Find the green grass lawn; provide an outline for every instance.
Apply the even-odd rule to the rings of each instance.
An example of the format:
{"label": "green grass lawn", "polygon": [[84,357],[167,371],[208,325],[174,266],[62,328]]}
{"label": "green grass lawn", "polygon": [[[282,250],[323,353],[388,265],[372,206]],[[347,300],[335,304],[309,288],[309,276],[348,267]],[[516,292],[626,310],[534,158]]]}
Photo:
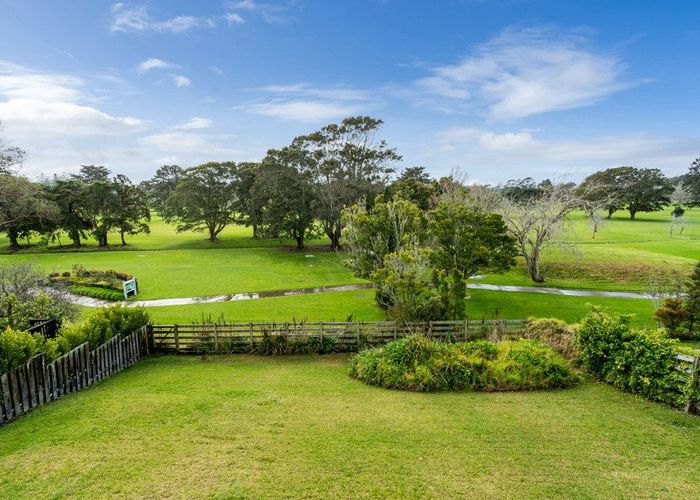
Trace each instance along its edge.
{"label": "green grass lawn", "polygon": [[[222,319],[228,322],[252,322],[305,320],[314,321],[345,321],[350,315],[354,321],[374,321],[383,319],[382,311],[375,305],[373,289],[347,292],[332,292],[315,295],[308,295],[182,306],[150,307],[148,311],[156,323],[188,323]],[[635,314],[634,322],[636,326],[656,327],[652,317],[653,308],[650,300],[580,297],[568,297],[529,293],[513,293],[476,290],[469,290],[470,298],[466,303],[470,318],[488,318],[519,319],[531,316],[560,318],[569,322],[576,322],[586,315],[588,304],[601,305],[610,312]]]}
{"label": "green grass lawn", "polygon": [[[360,282],[342,264],[338,255],[328,252],[319,240],[300,253],[290,249],[291,242],[272,240],[253,240],[251,228],[231,226],[222,233],[220,243],[209,243],[202,233],[187,232],[176,234],[173,228],[155,216],[151,234],[129,237],[129,246],[97,251],[94,244],[79,251],[34,248],[0,255],[0,263],[27,261],[41,265],[47,272],[69,270],[75,264],[97,269],[114,269],[134,274],[139,280],[142,300],[336,285]],[[547,278],[547,264],[559,267],[542,286],[605,290],[645,290],[650,277],[670,269],[687,272],[700,256],[700,209],[687,212],[690,222],[682,238],[668,239],[670,211],[640,215],[637,221],[629,221],[622,212],[607,224],[595,239],[591,238],[585,217],[577,213],[572,218],[572,231],[566,239],[578,243],[575,253],[567,245],[552,248],[545,259],[545,274]],[[285,321],[293,319],[326,320],[344,320],[350,316],[358,320],[373,320],[382,318],[370,291],[255,300],[243,302],[155,308],[151,310],[158,322],[186,322],[224,315],[228,321]],[[638,325],[654,326],[651,316],[651,302],[643,300],[583,298],[483,291],[471,291],[472,298],[468,305],[471,317],[523,318],[531,315],[559,317],[568,321],[576,321],[585,314],[587,303],[604,304],[612,311],[636,313]],[[499,275],[488,274],[479,282],[533,286],[521,263],[509,272]],[[0,239],[0,246],[6,245],[6,240]]]}
{"label": "green grass lawn", "polygon": [[441,497],[694,498],[700,497],[700,420],[590,381],[565,392],[411,394],[371,387],[347,377],[344,356],[263,358],[251,356],[193,357],[167,356],[148,360],[92,388],[42,408],[0,429],[0,498],[35,497],[233,497],[240,498],[319,497]]}

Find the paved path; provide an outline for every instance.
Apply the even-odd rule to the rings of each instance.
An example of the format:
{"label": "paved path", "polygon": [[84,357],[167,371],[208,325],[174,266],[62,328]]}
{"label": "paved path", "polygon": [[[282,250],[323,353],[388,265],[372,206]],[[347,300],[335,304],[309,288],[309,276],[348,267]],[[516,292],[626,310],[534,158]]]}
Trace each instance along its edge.
{"label": "paved path", "polygon": [[[121,304],[130,307],[144,306],[142,307],[175,306],[259,299],[262,298],[291,296],[332,292],[350,291],[373,288],[371,284],[354,284],[334,286],[274,291],[207,296],[162,299],[121,302]],[[598,297],[644,299],[653,299],[653,295],[630,292],[614,291],[601,291],[566,289],[544,287],[524,286],[497,285],[478,283],[468,283],[467,288],[472,289],[510,292],[535,293],[568,296],[585,297]],[[68,294],[71,301],[76,304],[88,307],[106,307],[117,303],[72,294]]]}

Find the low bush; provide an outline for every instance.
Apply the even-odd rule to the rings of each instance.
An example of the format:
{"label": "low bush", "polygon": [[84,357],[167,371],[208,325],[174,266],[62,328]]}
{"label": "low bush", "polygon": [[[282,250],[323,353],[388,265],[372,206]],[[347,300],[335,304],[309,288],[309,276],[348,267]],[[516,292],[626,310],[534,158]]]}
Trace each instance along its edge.
{"label": "low bush", "polygon": [[82,323],[63,328],[60,334],[57,338],[61,351],[65,353],[86,342],[89,344],[90,349],[94,349],[116,336],[125,336],[150,323],[150,317],[143,307],[130,308],[119,306],[98,309],[93,313]]}
{"label": "low bush", "polygon": [[[73,272],[53,273],[48,274],[48,278],[51,283],[65,285],[72,288],[85,287],[115,291],[119,293],[120,298],[122,298],[123,286],[123,281],[127,281],[133,279],[131,275],[113,270],[87,270],[79,264],[73,267]],[[95,295],[83,294],[92,297]],[[119,300],[117,299],[106,299],[109,300]],[[73,293],[79,293],[77,290]]]}
{"label": "low bush", "polygon": [[677,362],[675,357],[679,349],[677,340],[668,338],[663,330],[649,331],[633,329],[630,325],[631,315],[609,315],[594,307],[582,321],[576,336],[582,366],[598,379],[611,384],[625,391],[678,407],[684,406],[689,398],[697,398],[697,388],[691,387],[688,378],[675,369]]}
{"label": "low bush", "polygon": [[124,300],[123,294],[116,290],[109,288],[102,288],[94,286],[70,286],[69,289],[74,294],[93,298],[111,301],[119,301]]}
{"label": "low bush", "polygon": [[575,338],[576,328],[572,325],[558,319],[552,318],[528,318],[524,329],[521,335],[522,338],[534,340],[550,346],[562,355],[566,359],[575,359],[578,355]]}
{"label": "low bush", "polygon": [[507,341],[499,343],[479,341],[451,344],[434,341],[422,336],[411,336],[388,343],[384,346],[362,351],[351,359],[349,374],[365,383],[391,389],[419,391],[474,390],[488,391],[549,389],[570,387],[578,382],[578,376],[558,353],[550,347],[531,340]]}
{"label": "low bush", "polygon": [[311,354],[309,353],[324,354],[329,354],[335,352],[335,339],[332,337],[318,337],[314,336],[304,337],[291,337],[284,333],[269,333],[265,332],[260,342],[256,345],[255,352],[262,355]]}
{"label": "low bush", "polygon": [[8,328],[0,334],[0,374],[4,373],[11,369],[15,368],[26,362],[33,357],[44,352],[49,360],[53,360],[57,354],[57,347],[55,341],[46,341],[42,335],[38,333],[32,334],[25,331],[21,331]]}

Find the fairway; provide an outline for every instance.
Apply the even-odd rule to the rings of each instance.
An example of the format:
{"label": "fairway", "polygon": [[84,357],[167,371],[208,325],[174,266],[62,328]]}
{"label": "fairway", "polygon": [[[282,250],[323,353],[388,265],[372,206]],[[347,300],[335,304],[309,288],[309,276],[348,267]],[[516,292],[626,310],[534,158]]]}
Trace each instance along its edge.
{"label": "fairway", "polygon": [[[131,237],[127,247],[115,246],[99,251],[92,242],[80,249],[41,247],[0,254],[0,263],[29,262],[39,265],[47,272],[70,270],[75,263],[94,269],[114,269],[134,274],[139,280],[141,300],[255,292],[362,283],[342,264],[341,255],[328,251],[323,240],[314,241],[303,251],[293,250],[291,242],[272,239],[253,239],[251,227],[230,226],[222,233],[220,243],[209,243],[200,232],[177,233],[156,215],[151,225],[151,234]],[[606,224],[595,239],[591,239],[586,218],[581,214],[573,214],[567,239],[550,248],[544,259],[546,282],[540,286],[581,289],[646,291],[653,276],[667,276],[670,271],[687,272],[700,256],[700,210],[688,210],[689,224],[682,237],[669,238],[668,231],[669,210],[640,216],[632,222],[620,212]],[[325,321],[351,319],[365,321],[382,319],[382,313],[376,306],[371,290],[290,297],[270,298],[249,301],[149,308],[156,322],[185,323],[221,319],[231,322],[312,320]],[[647,300],[574,297],[470,290],[467,310],[471,318],[524,318],[530,316],[554,316],[574,323],[584,316],[588,303],[602,305],[612,312],[628,312],[636,315],[635,324],[654,327],[652,302]],[[504,274],[486,274],[478,283],[536,286],[528,277],[523,264],[519,264]]]}
{"label": "fairway", "polygon": [[315,497],[453,497],[476,496],[623,497],[645,498],[662,496],[697,497],[700,493],[699,467],[700,420],[589,381],[572,390],[522,393],[467,393],[418,394],[372,388],[347,377],[345,356],[264,358],[251,356],[210,357],[204,362],[197,357],[162,357],[149,359],[87,391],[68,397],[0,429],[0,496],[75,496],[79,497],[120,496]]}

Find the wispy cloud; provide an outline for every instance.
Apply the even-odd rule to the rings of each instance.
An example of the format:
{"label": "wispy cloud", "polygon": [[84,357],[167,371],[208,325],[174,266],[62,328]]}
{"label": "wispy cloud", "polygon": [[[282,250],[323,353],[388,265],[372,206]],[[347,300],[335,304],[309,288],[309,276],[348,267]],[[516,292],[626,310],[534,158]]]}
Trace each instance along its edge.
{"label": "wispy cloud", "polygon": [[434,162],[436,158],[443,158],[446,164],[457,164],[474,171],[491,172],[491,178],[523,177],[522,171],[536,177],[559,175],[565,172],[579,177],[598,169],[625,164],[665,168],[675,165],[685,165],[700,145],[700,136],[664,136],[645,134],[606,135],[575,139],[551,139],[539,136],[532,130],[496,131],[464,127],[456,127],[440,131],[431,139],[420,145],[424,155],[430,154]]}
{"label": "wispy cloud", "polygon": [[214,144],[202,135],[178,131],[164,131],[166,132],[156,134],[148,135],[140,139],[141,145],[156,149],[162,152],[179,153],[212,153],[221,149],[220,147]]}
{"label": "wispy cloud", "polygon": [[212,120],[210,119],[199,117],[195,117],[180,124],[171,127],[171,130],[189,130],[206,129],[212,127]]}
{"label": "wispy cloud", "polygon": [[580,33],[557,33],[550,29],[530,28],[520,30],[508,29],[488,42],[475,48],[472,53],[455,64],[432,68],[430,76],[417,80],[416,85],[435,104],[444,108],[483,111],[491,120],[511,120],[547,112],[590,105],[614,93],[639,83],[622,80],[625,66],[616,54],[592,50],[589,39]]}
{"label": "wispy cloud", "polygon": [[180,67],[179,65],[165,61],[161,59],[157,58],[149,58],[139,63],[138,68],[139,73],[145,73],[151,70],[156,69],[175,69]]}
{"label": "wispy cloud", "polygon": [[145,122],[137,118],[113,116],[94,107],[93,103],[99,100],[85,92],[86,83],[82,78],[72,75],[43,72],[10,63],[0,61],[0,95],[6,99],[0,102],[0,116],[10,132],[21,136],[28,135],[56,134],[60,136],[88,136],[132,132],[143,127]]}
{"label": "wispy cloud", "polygon": [[259,93],[267,97],[236,108],[252,113],[290,121],[311,122],[318,122],[346,116],[365,110],[377,107],[380,103],[371,92],[342,86],[316,87],[303,82],[294,84],[271,85],[248,90]]}
{"label": "wispy cloud", "polygon": [[224,15],[225,20],[231,25],[239,24],[243,24],[245,22],[242,16],[234,12],[229,12]]}
{"label": "wispy cloud", "polygon": [[257,12],[267,24],[279,24],[296,21],[296,18],[291,13],[298,3],[294,0],[274,4],[272,3],[259,2],[251,0],[228,1],[225,6],[235,18],[233,19],[240,19],[243,23],[243,18],[239,15],[239,11]]}
{"label": "wispy cloud", "polygon": [[184,87],[188,87],[191,85],[191,81],[188,77],[181,75],[172,75],[172,79],[175,86],[179,88]]}
{"label": "wispy cloud", "polygon": [[197,28],[212,28],[216,26],[215,21],[209,17],[186,15],[181,15],[161,20],[157,20],[153,18],[147,5],[142,4],[129,7],[122,3],[115,3],[111,9],[112,16],[111,31],[116,32],[136,31],[137,32],[182,33]]}

